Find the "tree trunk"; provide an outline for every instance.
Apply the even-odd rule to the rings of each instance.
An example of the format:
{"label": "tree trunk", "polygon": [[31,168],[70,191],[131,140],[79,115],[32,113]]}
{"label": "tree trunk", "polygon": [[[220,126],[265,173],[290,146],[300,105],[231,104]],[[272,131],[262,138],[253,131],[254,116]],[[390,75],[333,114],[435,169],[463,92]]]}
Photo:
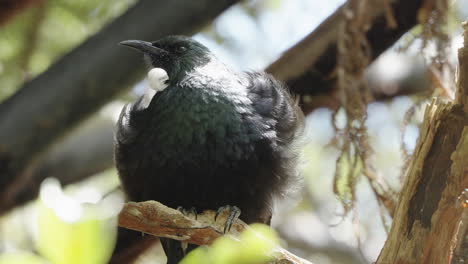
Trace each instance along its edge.
{"label": "tree trunk", "polygon": [[425,111],[425,118],[412,163],[408,169],[389,236],[376,263],[436,263],[440,264],[459,263],[468,263],[468,131],[468,24],[464,24],[465,31],[464,36],[465,47],[459,49],[459,70],[457,94],[454,102],[442,102],[435,98]]}

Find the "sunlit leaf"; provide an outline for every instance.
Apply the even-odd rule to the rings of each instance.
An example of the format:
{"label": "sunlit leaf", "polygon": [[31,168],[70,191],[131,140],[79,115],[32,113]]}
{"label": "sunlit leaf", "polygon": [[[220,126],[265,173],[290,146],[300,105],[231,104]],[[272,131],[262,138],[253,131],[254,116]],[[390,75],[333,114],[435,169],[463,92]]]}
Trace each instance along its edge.
{"label": "sunlit leaf", "polygon": [[209,247],[199,247],[188,254],[180,263],[183,264],[197,264],[201,263],[208,264],[235,264],[239,263],[246,264],[256,264],[265,263],[273,258],[272,253],[273,249],[278,245],[278,238],[275,232],[266,225],[258,224],[253,224],[239,236],[239,241],[225,236],[218,239]]}
{"label": "sunlit leaf", "polygon": [[42,258],[36,255],[26,252],[16,252],[14,253],[10,253],[0,254],[0,264],[46,264],[47,262]]}
{"label": "sunlit leaf", "polygon": [[240,261],[236,263],[264,263],[272,259],[271,253],[275,247],[279,244],[279,240],[276,234],[272,229],[265,225],[259,224],[252,224],[250,229],[245,230],[240,236],[241,242],[239,248],[242,253],[239,257],[240,257]]}
{"label": "sunlit leaf", "polygon": [[54,182],[50,183],[45,182],[41,188],[41,200],[38,219],[39,227],[37,245],[39,252],[51,262],[55,264],[71,264],[90,263],[94,264],[107,263],[115,243],[116,231],[116,220],[114,215],[103,214],[102,210],[93,205],[84,205],[63,194],[57,183]]}

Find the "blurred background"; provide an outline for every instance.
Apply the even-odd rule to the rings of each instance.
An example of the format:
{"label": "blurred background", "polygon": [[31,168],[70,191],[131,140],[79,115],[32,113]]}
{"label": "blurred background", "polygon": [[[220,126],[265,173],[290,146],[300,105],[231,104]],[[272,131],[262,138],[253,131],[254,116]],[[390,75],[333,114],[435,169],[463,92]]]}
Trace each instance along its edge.
{"label": "blurred background", "polygon": [[[294,253],[315,263],[370,263],[375,261],[385,241],[391,219],[381,207],[365,177],[358,177],[355,201],[350,212],[345,211],[342,199],[334,191],[335,169],[340,152],[340,135],[334,130],[346,121],[345,112],[336,107],[327,108],[327,99],[317,96],[310,99],[319,101],[306,117],[306,142],[304,146],[303,179],[287,199],[277,202],[272,226],[278,231],[283,246]],[[60,184],[54,181],[43,184],[45,189],[56,194],[53,198],[41,195],[42,202],[34,201],[18,207],[0,216],[0,264],[2,255],[25,252],[51,257],[50,249],[39,249],[38,240],[52,248],[64,240],[44,239],[60,232],[60,224],[40,223],[44,205],[68,216],[75,214],[86,215],[85,219],[105,219],[105,226],[114,225],[118,206],[108,206],[110,202],[121,203],[122,197],[101,198],[119,185],[112,158],[112,149],[114,125],[123,105],[134,100],[148,89],[147,80],[141,79],[72,130],[49,150],[47,156],[32,173],[36,179],[60,178],[66,193],[61,192]],[[428,68],[438,48],[430,43],[422,50],[421,26],[417,26],[405,35],[393,46],[372,63],[365,75],[370,89],[381,96],[367,106],[366,124],[369,136],[369,144],[373,151],[371,162],[378,176],[384,179],[391,191],[396,192],[400,189],[405,165],[415,147],[426,104],[434,92]],[[0,102],[12,96],[27,82],[33,79],[70,51],[95,34],[138,2],[134,0],[48,0],[38,1],[30,0],[0,16],[0,70]],[[286,50],[301,40],[345,2],[341,0],[316,1],[311,0],[249,0],[232,6],[193,36],[207,46],[223,61],[239,70],[262,70],[272,63]],[[452,65],[456,65],[456,49],[462,45],[459,24],[468,17],[468,1],[450,1],[449,24],[444,30],[450,38],[445,59]],[[102,232],[102,226],[90,226],[91,233],[101,232],[105,235],[94,235],[84,238],[95,242],[104,239],[112,246],[114,234]],[[157,246],[136,262],[143,263],[157,259],[163,263],[164,259],[161,249]],[[57,205],[56,199],[71,200]],[[115,209],[103,213],[102,206]],[[103,253],[103,260],[110,253]]]}

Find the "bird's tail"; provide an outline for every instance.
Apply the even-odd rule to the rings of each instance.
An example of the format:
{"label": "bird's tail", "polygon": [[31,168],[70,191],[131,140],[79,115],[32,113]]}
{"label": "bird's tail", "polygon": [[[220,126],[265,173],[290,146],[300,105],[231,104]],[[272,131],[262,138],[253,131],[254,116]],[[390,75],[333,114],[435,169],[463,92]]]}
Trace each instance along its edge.
{"label": "bird's tail", "polygon": [[189,252],[197,247],[197,245],[189,244],[187,244],[187,246],[184,250],[183,244],[182,242],[175,240],[164,238],[160,238],[160,241],[166,255],[167,259],[167,264],[178,264]]}

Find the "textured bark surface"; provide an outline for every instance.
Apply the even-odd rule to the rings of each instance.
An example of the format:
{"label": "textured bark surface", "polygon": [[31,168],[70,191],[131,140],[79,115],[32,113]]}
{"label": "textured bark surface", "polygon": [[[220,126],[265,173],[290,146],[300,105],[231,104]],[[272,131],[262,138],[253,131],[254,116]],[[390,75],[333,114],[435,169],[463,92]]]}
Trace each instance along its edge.
{"label": "textured bark surface", "polygon": [[[131,202],[126,203],[119,216],[119,226],[149,234],[159,237],[165,237],[199,245],[211,244],[217,238],[223,235],[223,224],[225,223],[227,215],[223,213],[218,221],[213,221],[215,215],[215,211],[206,211],[197,215],[196,220],[185,216],[180,212],[171,208],[167,207],[156,201],[147,201],[139,203]],[[229,233],[231,235],[238,236],[241,231],[247,227],[245,223],[238,219],[233,225]]]}
{"label": "textured bark surface", "polygon": [[[224,212],[218,215],[215,222],[216,212],[207,210],[191,218],[184,215],[180,212],[155,201],[146,201],[138,203],[132,202],[126,203],[119,216],[119,226],[149,234],[159,237],[165,237],[199,245],[210,245],[215,239],[225,235],[223,231],[225,223],[229,216],[229,212]],[[276,260],[269,263],[273,264],[275,263],[290,264],[312,264],[312,263],[296,256],[281,247],[276,247],[272,253]],[[227,234],[234,240],[244,230],[250,227],[241,220],[237,218]]]}
{"label": "textured bark surface", "polygon": [[459,50],[459,59],[460,65],[456,98],[454,103],[450,102],[443,103],[435,99],[425,111],[425,120],[421,128],[421,134],[401,192],[389,237],[376,263],[434,263],[443,264],[468,262],[468,193],[468,91],[468,35],[465,30],[465,47]]}

